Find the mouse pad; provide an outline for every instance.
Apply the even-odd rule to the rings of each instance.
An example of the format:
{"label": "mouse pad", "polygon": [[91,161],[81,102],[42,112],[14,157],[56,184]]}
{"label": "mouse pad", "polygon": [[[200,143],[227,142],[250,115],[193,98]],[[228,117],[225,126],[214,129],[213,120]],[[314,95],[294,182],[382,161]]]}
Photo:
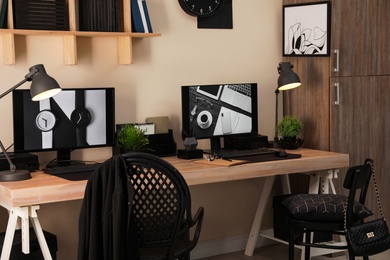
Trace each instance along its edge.
{"label": "mouse pad", "polygon": [[283,160],[299,158],[301,157],[301,154],[293,154],[287,153],[287,156],[285,157],[279,157],[274,155],[274,154],[256,155],[247,156],[241,157],[238,159],[252,162],[263,162],[268,161]]}

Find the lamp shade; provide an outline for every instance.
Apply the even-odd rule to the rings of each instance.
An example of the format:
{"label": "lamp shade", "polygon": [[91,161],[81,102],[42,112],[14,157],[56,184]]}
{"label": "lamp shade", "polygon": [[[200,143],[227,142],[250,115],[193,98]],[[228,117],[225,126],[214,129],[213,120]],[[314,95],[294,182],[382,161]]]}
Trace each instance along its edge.
{"label": "lamp shade", "polygon": [[278,90],[286,90],[298,87],[302,84],[301,83],[299,77],[292,69],[294,67],[289,63],[291,62],[280,62],[279,65],[278,70],[279,74],[278,81]]}
{"label": "lamp shade", "polygon": [[48,75],[43,65],[41,63],[30,68],[30,73],[33,73],[32,76],[26,75],[28,81],[32,81],[30,88],[30,93],[33,101],[37,101],[49,98],[61,92],[61,89],[59,85],[56,80]]}

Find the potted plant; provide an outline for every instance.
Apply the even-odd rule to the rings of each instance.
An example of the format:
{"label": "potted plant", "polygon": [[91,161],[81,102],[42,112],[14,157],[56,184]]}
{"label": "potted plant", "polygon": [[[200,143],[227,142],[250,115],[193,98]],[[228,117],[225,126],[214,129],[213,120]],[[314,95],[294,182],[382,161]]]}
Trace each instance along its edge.
{"label": "potted plant", "polygon": [[297,118],[293,116],[285,116],[282,120],[277,126],[277,130],[279,134],[282,138],[279,139],[279,143],[281,144],[283,148],[288,149],[295,149],[301,146],[303,142],[303,140],[297,137],[300,133],[303,127],[303,125],[301,121]]}
{"label": "potted plant", "polygon": [[139,128],[133,124],[127,124],[120,128],[118,132],[117,133],[117,139],[121,152],[135,151],[139,151],[143,149],[148,143],[149,145],[149,140],[147,136],[145,135],[145,131]]}

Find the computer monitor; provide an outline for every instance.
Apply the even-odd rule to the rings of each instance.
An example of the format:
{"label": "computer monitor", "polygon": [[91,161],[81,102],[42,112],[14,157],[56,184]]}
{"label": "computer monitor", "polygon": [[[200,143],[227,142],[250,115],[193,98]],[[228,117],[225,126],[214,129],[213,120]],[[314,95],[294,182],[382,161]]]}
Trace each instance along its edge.
{"label": "computer monitor", "polygon": [[182,104],[182,128],[184,135],[194,137],[198,139],[210,139],[211,143],[211,150],[221,150],[221,138],[224,137],[246,135],[258,135],[258,114],[257,83],[243,83],[241,84],[196,85],[182,86],[181,90]]}
{"label": "computer monitor", "polygon": [[64,89],[57,95],[49,99],[40,101],[31,101],[30,90],[13,90],[13,115],[14,137],[14,152],[18,153],[52,151],[57,151],[57,162],[65,164],[70,161],[71,155],[71,151],[77,149],[110,146],[114,145],[115,121],[115,88],[76,88],[72,89]]}

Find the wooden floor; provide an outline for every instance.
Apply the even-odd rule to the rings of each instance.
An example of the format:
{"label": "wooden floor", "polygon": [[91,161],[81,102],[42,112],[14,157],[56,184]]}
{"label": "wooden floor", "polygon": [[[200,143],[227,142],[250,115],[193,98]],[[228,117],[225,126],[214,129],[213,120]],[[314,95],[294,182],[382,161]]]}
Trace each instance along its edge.
{"label": "wooden floor", "polygon": [[[245,255],[243,251],[222,255],[204,258],[201,260],[284,260],[288,259],[288,249],[287,245],[281,244],[274,244],[276,245],[267,246],[256,249],[252,257]],[[386,252],[373,256],[368,259],[372,260],[390,260],[390,250],[386,251]],[[319,256],[317,257],[313,257],[312,260],[336,260],[347,259],[346,256],[329,257],[323,256]],[[295,252],[295,259],[300,260],[300,250],[297,249]],[[363,259],[359,257],[355,260]]]}

